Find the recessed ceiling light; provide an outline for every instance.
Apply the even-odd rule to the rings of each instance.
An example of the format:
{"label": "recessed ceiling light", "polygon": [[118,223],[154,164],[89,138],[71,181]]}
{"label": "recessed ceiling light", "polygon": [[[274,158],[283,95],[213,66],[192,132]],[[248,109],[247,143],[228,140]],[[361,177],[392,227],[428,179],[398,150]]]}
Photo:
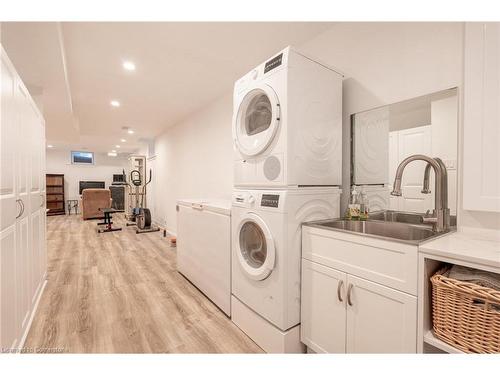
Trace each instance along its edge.
{"label": "recessed ceiling light", "polygon": [[134,63],[130,61],[124,61],[122,65],[124,69],[130,71],[134,71],[136,68]]}
{"label": "recessed ceiling light", "polygon": [[111,153],[116,153],[116,150],[111,150]]}
{"label": "recessed ceiling light", "polygon": [[119,140],[123,143],[126,142],[126,139],[121,139]]}
{"label": "recessed ceiling light", "polygon": [[116,100],[113,100],[110,102],[111,106],[115,107],[119,107],[120,106],[120,102]]}
{"label": "recessed ceiling light", "polygon": [[130,128],[127,132],[129,133],[127,134],[134,134],[134,131],[131,129]]}
{"label": "recessed ceiling light", "polygon": [[116,148],[120,148],[122,146],[118,145],[115,145]]}
{"label": "recessed ceiling light", "polygon": [[108,152],[107,155],[111,157],[116,157],[117,155],[117,153],[115,152]]}
{"label": "recessed ceiling light", "polygon": [[54,146],[50,144],[46,146],[48,147],[46,148],[53,148]]}

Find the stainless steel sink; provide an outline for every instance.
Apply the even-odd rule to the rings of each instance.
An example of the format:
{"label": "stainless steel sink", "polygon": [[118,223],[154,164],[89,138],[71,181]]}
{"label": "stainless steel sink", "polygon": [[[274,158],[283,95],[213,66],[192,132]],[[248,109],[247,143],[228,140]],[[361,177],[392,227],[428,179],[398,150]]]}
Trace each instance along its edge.
{"label": "stainless steel sink", "polygon": [[[409,224],[424,225],[422,219],[426,214],[404,212],[396,211],[386,210],[384,211],[377,211],[369,214],[369,220],[374,220],[388,222],[406,223]],[[450,216],[450,227],[456,227],[456,216]],[[433,225],[424,224],[430,227]]]}
{"label": "stainless steel sink", "polygon": [[336,220],[321,221],[306,223],[305,225],[321,228],[339,231],[346,231],[361,235],[395,241],[408,243],[416,245],[426,240],[444,234],[435,232],[428,226],[403,223],[391,221],[378,221],[374,220],[362,221]]}
{"label": "stainless steel sink", "polygon": [[422,215],[414,213],[410,213],[395,211],[378,211],[369,214],[369,219],[372,220],[382,221],[389,222],[395,222],[413,224],[422,224]]}

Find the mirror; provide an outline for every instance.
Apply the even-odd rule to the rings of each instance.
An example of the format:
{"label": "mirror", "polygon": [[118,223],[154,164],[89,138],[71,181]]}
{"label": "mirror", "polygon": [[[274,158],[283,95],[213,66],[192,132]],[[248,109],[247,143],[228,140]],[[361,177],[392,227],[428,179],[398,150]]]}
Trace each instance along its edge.
{"label": "mirror", "polygon": [[453,88],[420,97],[354,114],[351,118],[351,187],[355,186],[357,191],[363,190],[368,198],[370,211],[389,210],[424,213],[434,208],[434,175],[432,171],[430,183],[431,194],[421,193],[426,163],[422,161],[414,161],[405,168],[402,181],[402,197],[397,197],[390,195],[397,167],[403,159],[414,154],[423,154],[428,156],[441,158],[447,168],[448,180],[448,203],[450,214],[456,216],[457,196],[457,161],[458,101],[457,89]]}

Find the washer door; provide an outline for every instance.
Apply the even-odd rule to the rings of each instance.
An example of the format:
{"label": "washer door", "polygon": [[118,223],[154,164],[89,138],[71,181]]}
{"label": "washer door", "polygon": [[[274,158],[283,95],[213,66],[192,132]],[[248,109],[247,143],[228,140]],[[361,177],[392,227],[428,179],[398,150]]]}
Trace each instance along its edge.
{"label": "washer door", "polygon": [[250,213],[240,222],[237,233],[239,238],[236,251],[239,262],[245,274],[250,278],[256,280],[262,280],[268,277],[275,265],[275,251],[274,242],[267,226],[261,218],[254,214]]}
{"label": "washer door", "polygon": [[233,134],[235,145],[244,156],[255,156],[263,152],[273,140],[279,126],[280,114],[280,106],[275,92],[267,85],[259,85],[250,90],[243,98],[233,118]]}

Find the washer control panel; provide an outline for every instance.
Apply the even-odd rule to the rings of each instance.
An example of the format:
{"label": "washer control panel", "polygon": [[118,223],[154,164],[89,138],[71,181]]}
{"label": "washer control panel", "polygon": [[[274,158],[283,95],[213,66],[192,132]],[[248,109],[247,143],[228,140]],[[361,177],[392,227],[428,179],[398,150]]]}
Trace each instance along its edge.
{"label": "washer control panel", "polygon": [[278,208],[279,204],[279,195],[277,194],[262,194],[261,199],[261,206],[264,207],[269,207]]}

